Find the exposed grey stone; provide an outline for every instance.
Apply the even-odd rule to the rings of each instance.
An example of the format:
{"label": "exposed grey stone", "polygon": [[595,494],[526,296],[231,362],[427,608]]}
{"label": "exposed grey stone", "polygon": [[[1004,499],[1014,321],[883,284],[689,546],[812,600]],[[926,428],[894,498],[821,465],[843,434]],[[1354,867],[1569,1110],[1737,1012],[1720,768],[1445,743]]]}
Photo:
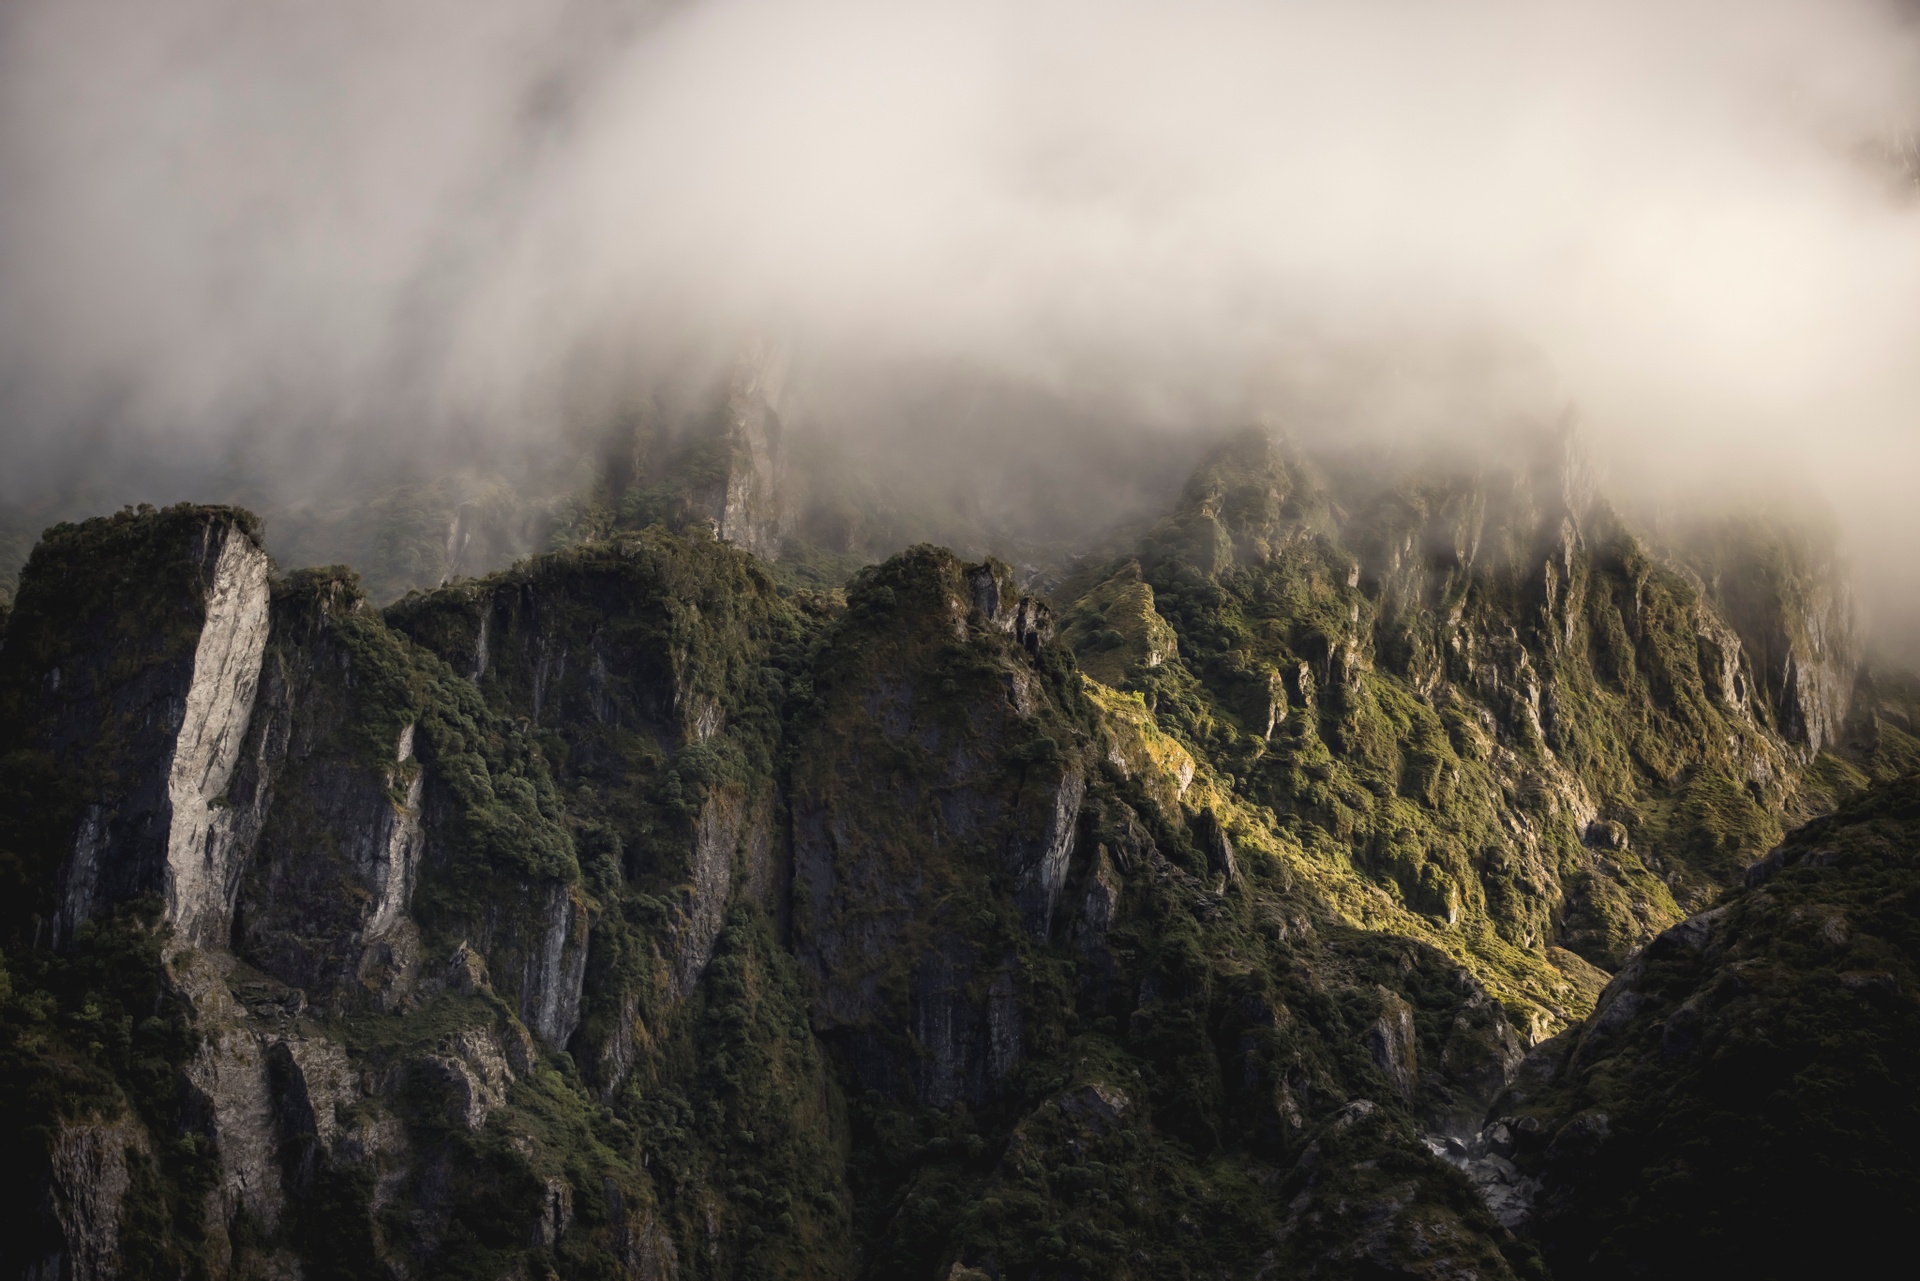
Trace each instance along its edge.
{"label": "exposed grey stone", "polygon": [[129,1118],[111,1122],[63,1123],[54,1130],[49,1147],[52,1205],[64,1246],[64,1258],[55,1256],[42,1271],[51,1280],[64,1277],[68,1281],[112,1281],[122,1275],[119,1249],[123,1199],[131,1184],[127,1163],[127,1150],[147,1151],[145,1132]]}
{"label": "exposed grey stone", "polygon": [[1418,1067],[1412,1009],[1398,995],[1383,988],[1381,1013],[1366,1034],[1366,1045],[1375,1065],[1384,1073],[1395,1090],[1408,1100],[1413,1098],[1418,1078]]}

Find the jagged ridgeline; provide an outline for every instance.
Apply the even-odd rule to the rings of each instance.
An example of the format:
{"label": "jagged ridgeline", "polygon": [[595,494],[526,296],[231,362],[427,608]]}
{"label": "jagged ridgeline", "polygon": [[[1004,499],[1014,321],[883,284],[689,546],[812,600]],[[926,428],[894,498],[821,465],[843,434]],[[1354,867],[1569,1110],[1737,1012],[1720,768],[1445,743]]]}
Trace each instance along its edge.
{"label": "jagged ridgeline", "polygon": [[[1450,474],[1436,468],[1397,483],[1321,471],[1262,435],[1231,443],[1193,477],[1179,510],[1147,535],[1136,558],[1084,566],[1055,595],[1072,602],[1066,629],[1089,675],[1141,695],[1159,725],[1213,764],[1237,806],[1299,843],[1326,883],[1356,872],[1368,887],[1354,911],[1413,912],[1479,949],[1491,969],[1526,973],[1511,947],[1579,976],[1619,967],[1631,947],[1707,902],[1794,823],[1866,785],[1920,765],[1904,678],[1865,672],[1855,651],[1844,581],[1819,545],[1755,525],[1726,527],[1694,546],[1659,549],[1638,536],[1590,486],[1576,440],[1548,440],[1519,468]],[[1554,1011],[1553,981],[1543,974],[1524,994]]]}
{"label": "jagged ridgeline", "polygon": [[[1822,882],[1801,857],[1759,888],[1737,888],[1789,826],[1851,798],[1894,807],[1919,756],[1912,682],[1860,667],[1839,582],[1806,544],[1758,529],[1661,550],[1631,532],[1555,446],[1531,464],[1391,481],[1322,465],[1255,435],[1221,449],[1130,556],[1085,561],[1043,600],[1004,566],[916,546],[821,594],[714,535],[722,518],[754,529],[759,490],[645,495],[649,523],[376,609],[344,568],[277,574],[248,515],[229,508],[150,509],[48,530],[25,570],[0,651],[0,868],[6,963],[0,1056],[7,1276],[1139,1278],[1579,1274],[1604,1254],[1659,1273],[1676,1254],[1625,1245],[1640,1170],[1707,1169],[1665,1123],[1723,1125],[1688,1054],[1813,1003],[1914,1002],[1911,901],[1881,896],[1838,969],[1779,944],[1796,1003],[1720,1006],[1719,930],[1772,946],[1766,911],[1830,934],[1827,898],[1688,914]],[[1883,822],[1848,855],[1877,870],[1844,895],[1904,884],[1912,833]],[[1807,1033],[1784,1068],[1849,1089],[1853,1041]],[[1913,1086],[1906,1019],[1873,1043],[1880,1094]],[[1798,1131],[1726,1158],[1733,1172],[1807,1147]]]}

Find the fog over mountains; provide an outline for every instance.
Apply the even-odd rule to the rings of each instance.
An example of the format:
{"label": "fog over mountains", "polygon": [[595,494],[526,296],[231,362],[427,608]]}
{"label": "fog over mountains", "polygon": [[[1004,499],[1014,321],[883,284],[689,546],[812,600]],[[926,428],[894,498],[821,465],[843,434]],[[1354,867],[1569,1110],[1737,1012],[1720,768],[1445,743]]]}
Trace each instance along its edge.
{"label": "fog over mountains", "polygon": [[1877,2],[1469,3],[800,3],[335,4],[93,1],[9,7],[0,24],[0,414],[7,500],[65,514],[140,500],[244,497],[272,513],[473,468],[566,493],[580,452],[639,398],[770,342],[784,352],[783,420],[885,478],[962,441],[978,487],[1042,471],[1090,484],[1080,460],[1104,450],[1140,474],[1182,473],[1200,450],[1176,442],[1256,422],[1311,440],[1477,438],[1510,424],[1578,418],[1616,481],[1666,509],[1787,492],[1836,512],[1878,615],[1897,632],[1920,589],[1909,560],[1920,275],[1914,136],[1920,48],[1909,5]]}
{"label": "fog over mountains", "polygon": [[0,5],[0,1224],[0,1280],[1093,1281],[1382,1277],[1672,1281],[1869,1274],[1905,1249],[1920,1175],[1920,14],[1912,0],[554,0],[17,1]]}

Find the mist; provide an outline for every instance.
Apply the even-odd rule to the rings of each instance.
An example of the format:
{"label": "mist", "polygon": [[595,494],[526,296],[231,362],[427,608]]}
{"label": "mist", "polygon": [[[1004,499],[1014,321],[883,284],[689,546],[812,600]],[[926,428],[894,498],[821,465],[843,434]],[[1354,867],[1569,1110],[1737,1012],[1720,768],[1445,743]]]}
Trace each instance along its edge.
{"label": "mist", "polygon": [[1791,490],[1833,510],[1882,630],[1920,634],[1920,358],[1920,38],[1909,6],[1860,0],[1425,2],[691,0],[687,3],[206,0],[11,3],[0,20],[0,497],[19,504],[62,491],[165,501],[246,483],[314,493],[351,476],[559,460],[599,420],[660,379],[722,364],[745,343],[778,343],[791,367],[781,413],[793,430],[904,472],[915,459],[1016,451],[1020,470],[1118,487],[1109,515],[1145,507],[1154,489],[1071,461],[1109,450],[1161,475],[1210,431],[1258,421],[1311,441],[1466,439],[1515,422],[1578,421],[1619,485],[1668,508]]}

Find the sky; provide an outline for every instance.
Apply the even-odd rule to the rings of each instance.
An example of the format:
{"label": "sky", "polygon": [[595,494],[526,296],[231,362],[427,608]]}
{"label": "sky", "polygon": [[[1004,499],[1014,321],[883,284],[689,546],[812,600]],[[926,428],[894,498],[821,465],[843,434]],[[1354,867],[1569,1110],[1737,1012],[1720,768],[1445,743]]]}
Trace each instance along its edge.
{"label": "sky", "polygon": [[[320,478],[351,458],[447,459],[487,446],[541,450],[658,380],[768,342],[788,353],[789,419],[854,447],[904,400],[943,446],[970,439],[982,404],[1059,402],[1075,451],[1102,415],[1126,431],[1201,432],[1252,420],[1312,439],[1470,437],[1496,423],[1576,419],[1618,484],[1669,507],[1791,492],[1830,508],[1848,540],[1870,611],[1920,627],[1920,218],[1920,32],[1913,7],[1888,0],[1021,0],[689,0],[679,3],[331,0],[8,0],[0,19],[0,498],[15,502],[92,475],[184,488],[219,459]],[[999,388],[942,416],[927,388]]]}

